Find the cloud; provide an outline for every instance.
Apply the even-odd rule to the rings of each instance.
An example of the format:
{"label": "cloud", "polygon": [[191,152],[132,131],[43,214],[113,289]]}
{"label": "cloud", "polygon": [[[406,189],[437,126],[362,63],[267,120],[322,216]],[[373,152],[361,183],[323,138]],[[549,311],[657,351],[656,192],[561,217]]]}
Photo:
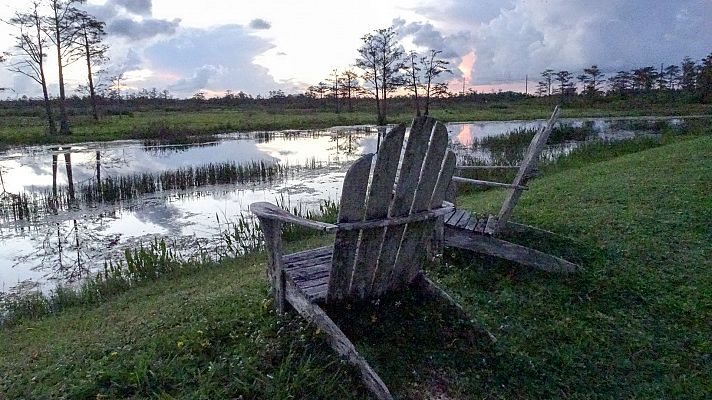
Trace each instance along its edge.
{"label": "cloud", "polygon": [[138,21],[130,18],[118,18],[110,21],[107,25],[107,29],[108,33],[114,35],[134,40],[139,40],[151,38],[160,35],[170,35],[176,32],[181,19],[175,19],[171,21],[166,20],[149,18]]}
{"label": "cloud", "polygon": [[261,30],[271,29],[271,24],[267,21],[263,19],[259,18],[251,20],[248,26],[252,29]]}
{"label": "cloud", "polygon": [[152,18],[152,0],[110,0],[101,5],[93,4],[88,4],[83,6],[90,14],[105,22],[108,35],[123,39],[128,39],[133,41],[150,39],[160,35],[170,35],[176,32],[181,20],[177,18],[172,20]]}
{"label": "cloud", "polygon": [[124,8],[127,11],[133,14],[145,16],[148,15],[149,17],[152,13],[152,0],[110,0],[108,3]]}
{"label": "cloud", "polygon": [[253,62],[255,57],[274,47],[269,41],[251,34],[249,29],[239,25],[225,25],[206,29],[181,29],[171,38],[156,42],[143,50],[144,67],[154,71],[155,76],[151,82],[146,82],[145,86],[170,87],[176,96],[189,96],[199,90],[223,91],[227,89],[252,93],[266,93],[271,90],[284,88],[282,84],[277,83],[264,67],[257,65]]}
{"label": "cloud", "polygon": [[455,29],[469,28],[472,39],[457,52],[461,55],[473,50],[476,58],[472,75],[473,82],[484,84],[524,78],[524,74],[537,74],[547,68],[566,69],[575,72],[595,63],[608,72],[650,65],[678,64],[684,56],[700,59],[709,52],[712,34],[709,23],[712,18],[712,2],[700,0],[682,0],[671,2],[652,2],[644,0],[603,0],[596,2],[574,2],[566,0],[511,0],[505,1],[485,0],[474,2],[467,0],[442,0],[437,7],[422,6],[416,10],[429,17],[435,25]]}
{"label": "cloud", "polygon": [[[416,22],[406,23],[405,19],[393,19],[393,25],[401,38],[410,38],[415,46],[425,49],[425,51],[433,50],[437,50],[441,51],[439,57],[448,61],[453,65],[458,65],[469,51],[465,51],[471,39],[469,32],[463,31],[458,32],[448,35],[444,34],[437,29],[429,22]],[[459,70],[453,69],[454,76],[460,76]]]}
{"label": "cloud", "polygon": [[171,90],[183,93],[192,92],[209,87],[211,82],[216,80],[214,78],[218,77],[224,70],[223,66],[205,65],[196,69],[191,77],[179,79],[177,82],[170,86]]}

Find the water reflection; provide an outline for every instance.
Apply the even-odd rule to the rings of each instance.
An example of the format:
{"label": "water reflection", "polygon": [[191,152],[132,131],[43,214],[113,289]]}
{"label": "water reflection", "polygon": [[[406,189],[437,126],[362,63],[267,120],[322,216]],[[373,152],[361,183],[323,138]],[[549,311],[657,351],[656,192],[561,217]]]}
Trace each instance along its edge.
{"label": "water reflection", "polygon": [[[59,147],[37,146],[0,152],[1,205],[16,202],[22,197],[29,199],[21,212],[0,207],[0,290],[6,290],[26,280],[42,282],[50,286],[57,281],[73,281],[102,266],[105,259],[119,258],[124,249],[161,237],[173,242],[187,255],[199,249],[210,249],[220,232],[220,224],[246,212],[251,202],[281,200],[305,207],[316,207],[321,200],[339,198],[343,178],[350,163],[363,154],[376,151],[386,130],[369,127],[340,127],[327,130],[241,133],[218,136],[218,140],[194,145],[150,145],[136,141],[85,144]],[[506,165],[515,164],[522,150],[510,144],[482,146],[483,138],[496,137],[518,129],[537,129],[544,121],[505,121],[449,124],[448,131],[460,164],[484,163]],[[654,133],[662,126],[655,120],[650,123],[597,119],[561,121],[594,133],[590,140],[630,138],[643,133]],[[192,171],[192,175],[180,173],[190,184],[168,185],[156,178],[160,190],[137,191],[132,185],[120,190],[135,190],[130,196],[87,198],[87,189],[104,187],[110,182],[146,177],[171,179],[179,171]],[[205,166],[244,166],[250,163],[295,167],[289,172],[274,179],[234,180],[224,181],[205,178],[222,170]],[[543,156],[550,159],[566,154],[579,145],[580,141],[566,141],[548,146]],[[39,213],[30,200],[40,193],[52,200],[52,212]],[[59,167],[60,155],[66,167]],[[682,124],[679,119],[667,124]]]}

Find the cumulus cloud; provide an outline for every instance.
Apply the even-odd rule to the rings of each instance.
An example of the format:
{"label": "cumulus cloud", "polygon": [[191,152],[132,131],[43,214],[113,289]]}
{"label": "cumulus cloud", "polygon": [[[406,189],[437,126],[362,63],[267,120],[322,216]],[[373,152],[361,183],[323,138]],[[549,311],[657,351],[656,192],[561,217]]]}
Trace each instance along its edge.
{"label": "cumulus cloud", "polygon": [[143,51],[144,67],[154,70],[156,77],[151,86],[168,87],[179,96],[188,96],[199,90],[221,91],[228,89],[253,93],[263,93],[282,87],[269,74],[266,68],[256,65],[253,61],[256,56],[274,47],[268,40],[250,34],[249,29],[239,25],[225,25],[206,29],[182,29],[169,39],[154,43]]}
{"label": "cumulus cloud", "polygon": [[248,26],[252,29],[261,30],[271,29],[271,24],[267,21],[263,19],[259,18],[251,20]]}
{"label": "cumulus cloud", "polygon": [[595,64],[608,71],[660,64],[678,64],[683,57],[701,58],[710,51],[709,45],[712,41],[712,31],[708,22],[712,19],[712,2],[700,0],[681,0],[672,2],[652,2],[644,0],[603,0],[596,2],[574,2],[567,0],[485,0],[474,2],[467,0],[442,0],[437,7],[422,6],[417,11],[433,19],[438,26],[470,29],[472,33],[470,42],[460,50],[461,55],[473,50],[476,58],[472,75],[474,82],[485,84],[513,78],[523,78],[525,74],[536,74],[547,68],[566,69],[573,71]]}
{"label": "cumulus cloud", "polygon": [[146,40],[161,35],[170,35],[175,33],[180,23],[180,19],[167,20],[163,19],[152,18],[152,0],[110,0],[101,5],[93,4],[84,5],[88,12],[106,23],[107,32],[110,36],[114,36],[120,38],[134,40]]}
{"label": "cumulus cloud", "polygon": [[129,18],[118,18],[110,21],[107,25],[107,29],[108,33],[134,40],[139,40],[151,38],[160,35],[170,35],[176,32],[181,19],[175,19],[171,21],[159,19],[154,19],[150,18],[141,20],[136,20]]}
{"label": "cumulus cloud", "polygon": [[[401,38],[410,38],[415,46],[428,50],[438,50],[442,52],[438,56],[448,61],[453,65],[458,65],[461,61],[463,56],[469,52],[464,50],[469,48],[470,34],[465,31],[456,32],[449,35],[444,34],[437,29],[429,22],[413,22],[407,23],[402,19],[393,19],[393,25]],[[456,77],[460,75],[460,71],[456,69],[452,69]]]}
{"label": "cumulus cloud", "polygon": [[171,90],[183,93],[192,92],[205,88],[208,88],[213,81],[226,69],[221,66],[209,65],[205,65],[196,69],[190,77],[186,78],[180,78],[177,82],[170,86]]}
{"label": "cumulus cloud", "polygon": [[152,11],[152,0],[111,0],[107,3],[114,5],[124,8],[128,12],[138,15],[151,15]]}

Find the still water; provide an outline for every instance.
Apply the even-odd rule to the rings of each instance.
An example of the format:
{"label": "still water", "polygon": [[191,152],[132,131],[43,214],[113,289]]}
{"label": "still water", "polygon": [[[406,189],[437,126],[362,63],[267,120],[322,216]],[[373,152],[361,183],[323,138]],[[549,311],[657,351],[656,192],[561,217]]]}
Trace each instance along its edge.
{"label": "still water", "polygon": [[[61,282],[73,282],[102,267],[105,261],[119,259],[125,249],[160,238],[170,243],[186,258],[199,251],[208,253],[229,223],[247,212],[250,203],[258,201],[276,202],[313,210],[323,199],[338,200],[343,179],[348,167],[358,156],[376,151],[379,133],[375,127],[359,126],[319,130],[240,133],[221,135],[214,142],[191,145],[173,145],[154,146],[138,141],[123,141],[57,146],[37,146],[11,149],[0,153],[1,192],[0,196],[0,291],[11,291],[18,286],[36,285],[46,290]],[[544,121],[499,121],[447,124],[452,146],[461,161],[494,162],[490,149],[472,144],[485,137],[503,135],[518,129],[538,128]],[[244,179],[224,178],[201,184],[173,184],[175,172],[208,166],[257,165],[282,167],[281,172],[273,175],[256,173]],[[586,140],[628,139],[641,134],[655,134],[655,130],[628,129],[616,119],[577,119],[560,122],[574,126],[588,125],[592,133]],[[121,195],[111,201],[90,201],[80,195],[98,182],[134,176],[131,186],[123,187]],[[544,155],[549,158],[563,155],[581,143],[569,141],[551,145]],[[9,206],[19,196],[25,196],[27,208],[19,211]],[[137,190],[146,179],[160,181],[149,189]]]}

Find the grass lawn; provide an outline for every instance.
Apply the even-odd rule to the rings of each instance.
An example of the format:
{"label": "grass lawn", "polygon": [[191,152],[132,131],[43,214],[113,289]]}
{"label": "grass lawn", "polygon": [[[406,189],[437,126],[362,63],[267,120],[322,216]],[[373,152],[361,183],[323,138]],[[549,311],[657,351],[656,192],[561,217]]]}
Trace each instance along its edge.
{"label": "grass lawn", "polygon": [[[488,327],[500,340],[489,346],[468,321],[458,320],[450,309],[421,300],[412,293],[329,311],[399,398],[519,398],[704,398],[712,392],[712,156],[712,136],[703,136],[610,159],[551,172],[534,181],[515,212],[513,219],[557,232],[562,236],[517,238],[582,264],[586,271],[569,277],[530,271],[505,262],[454,252],[447,255],[445,264],[427,272],[459,300],[473,318]],[[254,255],[137,287],[100,305],[72,307],[52,316],[0,328],[0,398],[294,398],[363,398],[367,396],[353,371],[334,356],[318,333],[294,315],[280,318],[270,312],[263,275],[264,256]],[[491,191],[461,196],[459,205],[481,211],[495,209],[501,202],[503,192]],[[291,245],[297,247],[312,246],[331,240],[327,235]]]}

